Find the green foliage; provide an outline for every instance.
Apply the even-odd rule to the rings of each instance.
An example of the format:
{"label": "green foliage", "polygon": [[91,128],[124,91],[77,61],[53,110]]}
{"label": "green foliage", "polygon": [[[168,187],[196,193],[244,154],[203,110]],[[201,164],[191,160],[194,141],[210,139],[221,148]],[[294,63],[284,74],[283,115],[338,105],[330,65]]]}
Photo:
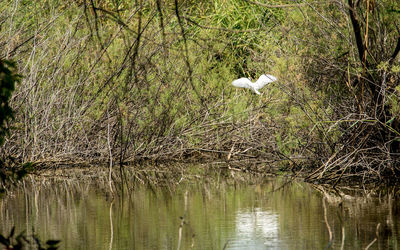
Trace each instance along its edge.
{"label": "green foliage", "polygon": [[10,249],[21,250],[25,244],[29,242],[24,235],[24,232],[22,232],[14,237],[15,229],[15,227],[13,227],[10,232],[8,237],[6,237],[0,234],[0,242],[5,248],[6,249]]}
{"label": "green foliage", "polygon": [[389,103],[391,113],[393,118],[398,117],[400,117],[400,85],[398,85],[393,92],[388,98],[388,105]]}
{"label": "green foliage", "polygon": [[2,244],[5,248],[6,249],[10,249],[19,250],[26,249],[27,246],[35,246],[37,250],[54,250],[58,249],[58,244],[61,242],[58,240],[47,240],[44,247],[42,244],[39,239],[35,236],[32,237],[35,243],[34,245],[33,242],[29,241],[27,237],[25,236],[25,232],[23,231],[17,235],[13,235],[15,234],[15,227],[13,227],[10,232],[8,237],[2,236],[4,235],[0,234],[0,244]]}
{"label": "green foliage", "polygon": [[[21,165],[13,163],[6,163],[5,159],[0,159],[0,184],[4,184],[0,188],[0,195],[5,193],[6,191],[7,190],[3,187],[7,187],[14,184],[19,181],[23,179],[28,173],[33,171],[33,164],[30,162],[25,163]],[[8,166],[12,164],[17,166],[12,167]],[[8,156],[8,158],[12,161],[12,157]]]}
{"label": "green foliage", "polygon": [[[10,105],[10,99],[15,88],[15,83],[20,82],[21,76],[15,73],[16,69],[16,66],[14,62],[7,60],[0,60],[0,147],[4,142],[4,137],[9,133],[9,129],[8,122],[14,118],[13,111]],[[22,165],[20,167],[12,168],[7,167],[6,159],[13,161],[13,158],[10,156],[4,156],[0,161],[0,183],[5,184],[13,183],[22,179],[32,168],[32,163],[29,162]],[[5,193],[3,184],[0,189],[0,194]],[[8,239],[13,236],[13,230]],[[19,242],[20,237],[17,237],[17,242]],[[3,237],[1,240],[5,240]]]}
{"label": "green foliage", "polygon": [[257,77],[258,71],[252,67],[258,63],[254,63],[254,56],[269,49],[275,49],[268,44],[272,42],[273,33],[266,32],[267,30],[271,31],[276,23],[281,21],[284,16],[283,11],[279,9],[269,9],[242,1],[226,1],[220,0],[208,5],[196,5],[190,10],[191,18],[201,25],[211,28],[207,29],[202,29],[193,24],[190,29],[196,29],[193,33],[196,39],[205,37],[211,41],[206,46],[210,46],[214,53],[214,57],[217,59],[216,63],[229,63],[231,68],[231,73],[236,77],[246,76]]}
{"label": "green foliage", "polygon": [[[32,36],[16,53],[26,76],[14,102],[20,109],[16,116],[14,145],[28,145],[16,155],[40,157],[54,155],[82,154],[83,157],[103,154],[107,139],[111,139],[113,155],[126,146],[128,154],[151,155],[164,144],[193,149],[193,145],[229,150],[232,146],[232,133],[239,133],[242,141],[268,145],[288,155],[295,154],[304,145],[317,144],[320,149],[329,151],[327,140],[335,141],[340,133],[326,121],[334,121],[341,118],[343,107],[351,107],[354,114],[358,108],[357,101],[362,88],[348,83],[362,77],[366,70],[358,61],[357,52],[351,44],[352,32],[346,12],[338,8],[339,2],[313,3],[292,8],[269,8],[244,1],[178,1],[181,24],[176,16],[174,1],[161,1],[161,9],[157,8],[157,1],[142,1],[142,6],[136,6],[136,1],[92,1],[98,8],[94,10],[88,1],[76,1],[74,5],[52,0],[43,3],[20,1],[25,8],[17,8],[13,18],[4,22],[17,36],[4,37],[0,42],[9,45],[22,43]],[[386,99],[393,117],[398,114],[398,92],[394,91],[399,65],[388,65],[387,55],[368,55],[368,57],[386,60],[377,60],[375,69],[367,71],[376,76],[390,70],[387,85],[391,88]],[[277,76],[279,81],[262,90],[262,96],[255,96],[247,90],[232,88],[231,81],[239,77],[257,78],[262,73],[270,73]],[[389,33],[396,29],[392,22],[397,15],[398,3],[383,1],[384,12],[381,18],[382,25]],[[1,8],[5,13],[15,10],[2,2]],[[370,33],[370,40],[381,34]],[[370,24],[379,21],[371,17]],[[359,15],[365,15],[363,8]],[[259,134],[253,136],[255,129]]]}
{"label": "green foliage", "polygon": [[35,243],[36,241],[37,249],[40,250],[54,250],[58,249],[58,245],[60,242],[60,240],[47,240],[44,245],[45,246],[41,246],[43,245],[37,237],[34,237]]}
{"label": "green foliage", "polygon": [[9,129],[7,123],[9,120],[13,118],[13,111],[9,103],[10,99],[15,88],[15,83],[20,81],[21,76],[15,73],[16,67],[15,63],[11,61],[5,60],[0,60],[0,145],[4,144],[4,138],[7,134]]}
{"label": "green foliage", "polygon": [[[32,36],[37,39],[18,54],[21,62],[25,65],[23,74],[29,76],[24,79],[19,96],[26,96],[28,103],[19,98],[14,101],[21,107],[16,123],[20,129],[15,138],[23,145],[32,145],[28,148],[53,155],[67,148],[83,148],[88,151],[103,147],[107,142],[107,127],[111,124],[111,137],[136,149],[152,149],[163,136],[174,138],[194,127],[197,131],[184,136],[188,145],[208,143],[203,135],[207,130],[203,125],[220,119],[227,122],[244,123],[260,115],[260,111],[254,112],[265,101],[263,97],[256,97],[245,90],[232,88],[231,83],[233,79],[244,76],[255,78],[266,72],[278,75],[287,70],[287,64],[293,65],[297,59],[291,58],[289,64],[282,55],[279,43],[284,41],[274,30],[280,22],[284,21],[287,13],[282,9],[271,9],[241,1],[187,1],[179,3],[188,50],[188,59],[183,52],[185,45],[175,14],[174,2],[162,2],[161,13],[156,7],[156,1],[145,1],[140,9],[131,1],[92,1],[99,8],[95,13],[87,3],[81,1],[77,4],[67,5],[61,1],[52,0],[42,3],[23,2],[29,13],[22,9],[15,12],[18,25],[13,26],[12,20],[7,20],[7,26],[25,29],[21,36],[15,38],[17,44]],[[287,103],[287,97],[281,100],[282,92],[271,86],[271,92],[275,102],[271,109],[261,109],[266,113],[265,118],[269,122],[278,117],[283,120],[282,115],[276,117]],[[38,19],[48,20],[49,23],[37,21],[25,20],[33,14]],[[142,30],[140,42],[137,35],[140,17]],[[54,142],[61,142],[69,145],[54,146]],[[29,131],[27,136],[22,135],[21,131]],[[121,21],[127,26],[120,26],[117,20]],[[44,30],[38,35],[33,30]],[[187,60],[192,71],[188,71]],[[35,53],[31,54],[31,44]],[[32,25],[35,29],[26,29]],[[222,141],[227,138],[217,137]]]}
{"label": "green foliage", "polygon": [[391,72],[397,74],[395,73],[400,73],[400,65],[393,65],[392,69],[391,67]]}

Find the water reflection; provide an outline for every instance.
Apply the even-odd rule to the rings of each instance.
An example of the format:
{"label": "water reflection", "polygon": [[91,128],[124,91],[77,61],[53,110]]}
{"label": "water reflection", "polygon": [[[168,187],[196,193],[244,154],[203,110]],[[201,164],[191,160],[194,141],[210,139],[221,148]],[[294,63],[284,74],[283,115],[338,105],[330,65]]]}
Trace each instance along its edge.
{"label": "water reflection", "polygon": [[246,248],[251,249],[267,249],[280,248],[279,240],[279,227],[278,214],[270,211],[263,211],[259,208],[255,208],[254,210],[248,211],[238,211],[235,217],[236,225],[236,233],[231,242],[229,242],[228,249],[242,249]]}
{"label": "water reflection", "polygon": [[[329,245],[334,249],[363,249],[376,239],[370,249],[399,249],[399,203],[392,199],[384,198],[362,198],[337,200],[305,184],[293,183],[285,186],[277,191],[271,192],[282,184],[280,180],[269,180],[259,185],[228,185],[222,180],[215,184],[203,183],[199,184],[183,184],[175,188],[168,189],[139,187],[121,197],[112,200],[107,191],[107,185],[99,185],[98,181],[88,182],[73,182],[68,180],[53,182],[37,182],[32,180],[8,196],[0,200],[0,233],[7,234],[15,224],[17,233],[24,230],[29,234],[34,233],[42,239],[61,239],[60,249],[177,249],[181,232],[180,249],[323,249]],[[377,223],[381,224],[376,238]]]}

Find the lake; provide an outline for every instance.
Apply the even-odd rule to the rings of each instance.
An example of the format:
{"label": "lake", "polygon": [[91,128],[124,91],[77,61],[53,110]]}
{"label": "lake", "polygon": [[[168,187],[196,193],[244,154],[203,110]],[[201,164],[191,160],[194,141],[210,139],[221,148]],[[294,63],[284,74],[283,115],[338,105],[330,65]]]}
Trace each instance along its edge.
{"label": "lake", "polygon": [[352,195],[341,193],[334,195],[321,188],[298,182],[288,182],[280,177],[255,184],[229,183],[222,179],[215,182],[200,181],[194,184],[182,183],[176,186],[158,187],[143,185],[136,185],[131,190],[113,198],[104,185],[100,185],[96,180],[79,182],[75,180],[41,181],[26,180],[24,184],[0,200],[0,233],[6,236],[14,225],[17,233],[25,231],[28,236],[34,234],[43,241],[50,239],[60,239],[59,249],[228,249],[363,249],[370,245],[370,249],[399,249],[399,228],[400,224],[399,211],[399,202],[385,194],[361,192]]}

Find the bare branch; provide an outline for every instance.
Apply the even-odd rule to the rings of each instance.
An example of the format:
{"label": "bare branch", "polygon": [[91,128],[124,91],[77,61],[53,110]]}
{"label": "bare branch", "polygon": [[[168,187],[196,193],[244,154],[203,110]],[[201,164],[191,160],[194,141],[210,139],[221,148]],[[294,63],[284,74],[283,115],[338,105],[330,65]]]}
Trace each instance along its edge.
{"label": "bare branch", "polygon": [[127,29],[129,31],[135,33],[135,31],[134,31],[124,22],[117,16],[113,13],[112,12],[102,8],[98,7],[94,7],[94,10],[97,10],[102,12],[112,17],[114,21],[115,21],[120,25]]}
{"label": "bare branch", "polygon": [[7,58],[14,56],[14,55],[17,51],[17,50],[30,41],[39,35],[44,31],[48,29],[54,22],[56,20],[62,15],[60,14],[55,17],[48,23],[42,28],[39,29],[36,33],[32,35],[16,46],[7,54]]}
{"label": "bare branch", "polygon": [[175,0],[175,13],[181,30],[181,34],[184,42],[185,62],[186,65],[188,70],[188,79],[191,86],[193,90],[199,98],[203,106],[206,107],[205,103],[202,97],[195,86],[192,78],[193,72],[192,68],[190,64],[189,57],[189,53],[188,49],[187,40],[185,33],[184,27],[183,26],[181,17],[179,13],[178,2],[179,1]]}
{"label": "bare branch", "polygon": [[400,51],[400,35],[398,38],[396,47],[392,55],[389,60],[389,65],[392,65],[394,61],[395,57],[396,58]]}
{"label": "bare branch", "polygon": [[[354,6],[354,4],[352,0],[348,0],[349,6],[350,6],[349,11],[350,17],[352,24],[356,41],[357,49],[358,49],[359,57],[360,60],[363,64],[364,55],[365,51],[364,48],[364,44],[362,38],[360,25],[356,17]],[[365,62],[366,66],[368,63],[366,60]]]}

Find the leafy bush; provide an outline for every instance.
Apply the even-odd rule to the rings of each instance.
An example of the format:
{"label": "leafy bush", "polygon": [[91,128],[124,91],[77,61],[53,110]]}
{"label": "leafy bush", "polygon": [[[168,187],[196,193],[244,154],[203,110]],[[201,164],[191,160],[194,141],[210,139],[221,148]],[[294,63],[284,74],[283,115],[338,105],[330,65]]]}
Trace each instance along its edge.
{"label": "leafy bush", "polygon": [[9,104],[13,92],[15,88],[15,83],[20,81],[21,76],[15,73],[16,67],[15,63],[11,61],[7,60],[0,60],[0,145],[4,144],[4,138],[7,134],[9,129],[8,121],[13,118],[13,111]]}

